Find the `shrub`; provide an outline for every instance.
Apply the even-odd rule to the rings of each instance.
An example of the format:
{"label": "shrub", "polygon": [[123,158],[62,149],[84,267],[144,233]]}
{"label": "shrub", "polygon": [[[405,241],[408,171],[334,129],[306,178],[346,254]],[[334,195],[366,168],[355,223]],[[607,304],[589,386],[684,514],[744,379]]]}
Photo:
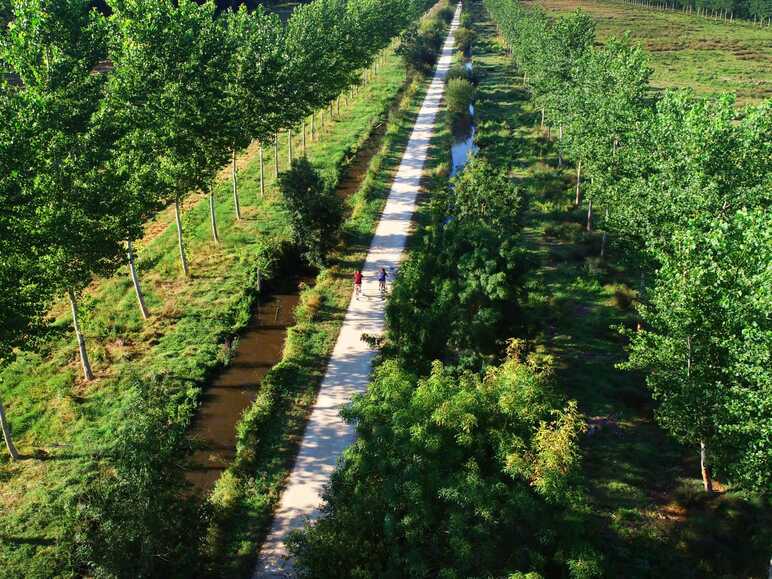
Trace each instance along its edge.
{"label": "shrub", "polygon": [[470,81],[464,78],[453,78],[448,81],[446,96],[446,102],[447,110],[453,115],[464,115],[468,114],[470,105],[474,100],[476,90]]}
{"label": "shrub", "polygon": [[624,311],[630,310],[636,298],[637,294],[633,289],[623,285],[615,287],[614,296],[615,305],[620,309]]}
{"label": "shrub", "polygon": [[454,17],[455,10],[448,5],[437,11],[436,18],[446,24],[450,24]]}
{"label": "shrub", "polygon": [[[505,362],[482,375],[456,374],[438,362],[424,379],[411,375],[395,360],[387,361],[376,372],[372,384],[346,413],[346,418],[357,424],[358,438],[333,478],[325,499],[324,516],[291,542],[302,577],[502,577],[516,571],[552,571],[551,576],[563,576],[593,556],[579,534],[573,496],[580,458],[577,440],[584,426],[574,403],[563,403],[551,383],[551,368],[523,359],[517,342]],[[550,529],[550,533],[534,533],[533,529]],[[594,576],[586,570],[582,577]]]}
{"label": "shrub", "polygon": [[123,418],[117,422],[124,425],[116,437],[116,443],[88,476],[92,479],[80,495],[71,500],[66,518],[70,529],[62,539],[70,553],[70,561],[83,575],[101,577],[175,577],[194,576],[200,567],[210,510],[189,489],[184,477],[185,466],[190,448],[187,411],[171,401],[173,397],[168,389],[155,382],[146,383],[134,377],[126,386],[132,390]]}
{"label": "shrub", "polygon": [[403,59],[408,69],[412,72],[422,75],[426,75],[430,74],[438,58],[439,52],[431,34],[423,34],[415,24],[402,33],[400,40],[400,44],[396,51]]}
{"label": "shrub", "polygon": [[293,161],[291,169],[280,175],[280,184],[283,197],[283,203],[290,216],[290,220],[294,241],[310,265],[322,266],[326,255],[336,242],[343,217],[343,206],[337,195],[326,187],[321,177],[305,157]]}
{"label": "shrub", "polygon": [[455,41],[457,49],[467,54],[471,48],[475,38],[475,34],[473,30],[465,27],[458,27],[455,33]]}

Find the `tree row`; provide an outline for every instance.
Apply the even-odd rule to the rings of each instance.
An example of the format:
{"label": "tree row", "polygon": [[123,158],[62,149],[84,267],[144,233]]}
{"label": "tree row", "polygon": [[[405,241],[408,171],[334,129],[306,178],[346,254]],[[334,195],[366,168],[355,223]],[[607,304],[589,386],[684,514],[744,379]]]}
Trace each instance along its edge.
{"label": "tree row", "polygon": [[[9,20],[0,37],[0,200],[0,363],[7,364],[17,346],[29,347],[44,326],[47,310],[57,297],[68,296],[85,379],[93,376],[78,318],[78,296],[95,276],[107,276],[127,264],[143,318],[148,316],[132,249],[147,220],[168,204],[174,207],[181,270],[186,277],[189,272],[181,210],[183,200],[194,191],[204,192],[209,200],[212,239],[219,243],[213,185],[219,170],[231,163],[235,219],[241,219],[235,158],[253,141],[275,144],[278,134],[302,124],[332,104],[341,93],[356,86],[389,42],[429,4],[426,0],[319,0],[297,7],[286,23],[262,9],[218,12],[212,0],[199,4],[191,0],[110,0],[110,17],[91,9],[89,0],[12,0],[7,8]],[[15,455],[5,420],[1,420],[10,452]]]}
{"label": "tree row", "polygon": [[655,0],[623,0],[627,3],[654,8],[680,10],[689,14],[694,13],[711,18],[732,21],[736,18],[751,20],[756,24],[769,26],[772,15],[772,3],[768,0],[667,0],[663,1]]}
{"label": "tree row", "polygon": [[591,231],[598,206],[604,210],[601,255],[611,239],[631,271],[639,271],[638,328],[627,330],[629,356],[623,367],[642,371],[657,403],[657,421],[680,441],[699,449],[705,490],[712,491],[712,472],[726,481],[762,491],[772,489],[772,325],[772,223],[769,212],[772,193],[772,101],[737,109],[732,94],[699,99],[689,91],[654,92],[648,83],[651,73],[644,52],[625,38],[613,38],[597,47],[593,19],[581,12],[554,21],[541,11],[526,9],[517,0],[485,0],[541,115],[541,122],[557,128],[559,163],[569,157],[576,166],[576,205],[587,197],[587,228]]}

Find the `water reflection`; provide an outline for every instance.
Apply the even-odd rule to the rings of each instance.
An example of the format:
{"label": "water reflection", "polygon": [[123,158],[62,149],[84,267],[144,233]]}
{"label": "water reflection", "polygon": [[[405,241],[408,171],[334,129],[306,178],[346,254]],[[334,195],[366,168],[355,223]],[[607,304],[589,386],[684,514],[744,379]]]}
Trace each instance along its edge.
{"label": "water reflection", "polygon": [[[469,131],[469,136],[462,140],[458,140],[452,144],[451,149],[452,165],[451,172],[451,176],[454,176],[461,171],[471,156],[475,154],[479,149],[474,143],[474,139],[476,132],[476,126],[472,124]],[[469,108],[473,110],[472,106]]]}
{"label": "water reflection", "polygon": [[[463,168],[471,157],[478,152],[479,148],[475,145],[474,140],[476,132],[476,126],[474,121],[475,113],[475,108],[473,103],[469,105],[469,116],[468,123],[463,123],[464,126],[456,127],[456,129],[460,129],[455,136],[455,140],[451,147],[451,157],[452,161],[451,172],[451,176],[457,175]],[[464,67],[471,79],[473,74],[473,64],[470,58],[464,62]]]}

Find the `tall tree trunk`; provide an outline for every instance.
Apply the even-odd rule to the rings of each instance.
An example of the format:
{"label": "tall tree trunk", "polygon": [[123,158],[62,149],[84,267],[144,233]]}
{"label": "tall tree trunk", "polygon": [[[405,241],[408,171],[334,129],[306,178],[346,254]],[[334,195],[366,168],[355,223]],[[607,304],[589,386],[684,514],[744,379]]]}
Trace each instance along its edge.
{"label": "tall tree trunk", "polygon": [[94,379],[94,377],[86,348],[85,340],[82,334],[78,320],[76,296],[72,289],[68,289],[68,296],[70,303],[74,330],[78,344],[82,367],[85,379],[89,381]]}
{"label": "tall tree trunk", "polygon": [[141,287],[140,281],[136,270],[132,242],[131,238],[127,242],[127,256],[130,273],[138,303],[142,317],[146,320],[148,317],[148,312],[145,304],[144,297]]}
{"label": "tall tree trunk", "polygon": [[7,420],[2,402],[0,399],[0,427],[2,430],[5,443],[12,460],[18,460],[20,457],[18,452],[13,442],[10,427]]}
{"label": "tall tree trunk", "polygon": [[274,174],[275,178],[278,178],[279,168],[279,154],[278,147],[279,135],[280,134],[276,133],[274,141]]}
{"label": "tall tree trunk", "polygon": [[264,168],[263,145],[261,140],[259,146],[259,172],[260,186],[259,190],[261,199],[264,195]]}
{"label": "tall tree trunk", "polygon": [[183,230],[182,226],[181,211],[179,198],[178,195],[175,199],[175,216],[177,231],[178,243],[178,247],[180,255],[181,264],[183,272],[186,277],[189,275],[189,269],[186,255],[184,245]]}
{"label": "tall tree trunk", "polygon": [[291,167],[293,159],[292,140],[292,129],[290,128],[287,132],[288,154],[289,167]]}
{"label": "tall tree trunk", "polygon": [[588,232],[592,232],[592,219],[593,217],[592,208],[593,202],[592,204],[592,199],[590,199],[588,204],[587,221],[586,228]]}
{"label": "tall tree trunk", "polygon": [[[705,492],[709,494],[713,494],[713,487],[710,469],[707,456],[707,446],[704,440],[700,440],[700,461],[701,473]],[[687,336],[687,380],[691,380],[692,352],[692,345],[691,336]]]}
{"label": "tall tree trunk", "polygon": [[544,127],[545,115],[545,111],[543,107],[541,110],[541,124],[540,126],[542,130]]}
{"label": "tall tree trunk", "polygon": [[210,216],[210,221],[213,241],[217,244],[221,243],[220,242],[217,226],[215,204],[215,197],[214,192],[210,190],[208,196],[209,200]]}
{"label": "tall tree trunk", "polygon": [[601,246],[600,253],[601,258],[605,257],[605,252],[607,240],[607,226],[609,211],[607,207],[605,210],[604,226]]}
{"label": "tall tree trunk", "polygon": [[232,151],[232,165],[231,169],[232,175],[232,190],[234,201],[234,206],[236,218],[237,220],[241,220],[241,214],[239,198],[238,192],[237,173],[236,152],[235,147]]}
{"label": "tall tree trunk", "polygon": [[305,158],[306,154],[306,119],[305,116],[302,122],[302,153]]}
{"label": "tall tree trunk", "polygon": [[563,160],[562,149],[563,131],[562,122],[559,126],[559,149],[558,154],[559,152],[558,161],[558,167],[562,167]]}
{"label": "tall tree trunk", "polygon": [[577,164],[577,175],[576,190],[575,207],[579,207],[581,200],[581,170],[582,164],[580,159]]}
{"label": "tall tree trunk", "polygon": [[714,493],[711,471],[708,461],[707,454],[707,448],[704,441],[700,441],[700,459],[701,473],[705,492],[710,494]]}

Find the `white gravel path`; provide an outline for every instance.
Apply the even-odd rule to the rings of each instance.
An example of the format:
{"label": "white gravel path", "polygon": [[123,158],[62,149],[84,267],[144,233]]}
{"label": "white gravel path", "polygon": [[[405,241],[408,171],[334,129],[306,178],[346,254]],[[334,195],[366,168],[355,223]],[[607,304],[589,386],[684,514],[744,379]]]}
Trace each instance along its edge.
{"label": "white gravel path", "polygon": [[384,303],[379,294],[376,276],[382,266],[389,272],[398,268],[409,233],[424,166],[434,130],[435,119],[440,109],[445,86],[445,80],[454,52],[454,33],[459,23],[461,7],[459,3],[434,76],[423,103],[368,253],[364,269],[363,297],[352,299],[326,371],[315,406],[309,419],[295,464],[275,514],[270,532],[263,545],[254,579],[292,577],[292,561],[287,558],[285,541],[290,531],[301,528],[305,521],[318,516],[322,493],[343,451],[353,442],[355,430],[340,417],[340,409],[349,402],[354,394],[364,392],[369,381],[374,352],[361,338],[363,334],[380,336],[384,328]]}

